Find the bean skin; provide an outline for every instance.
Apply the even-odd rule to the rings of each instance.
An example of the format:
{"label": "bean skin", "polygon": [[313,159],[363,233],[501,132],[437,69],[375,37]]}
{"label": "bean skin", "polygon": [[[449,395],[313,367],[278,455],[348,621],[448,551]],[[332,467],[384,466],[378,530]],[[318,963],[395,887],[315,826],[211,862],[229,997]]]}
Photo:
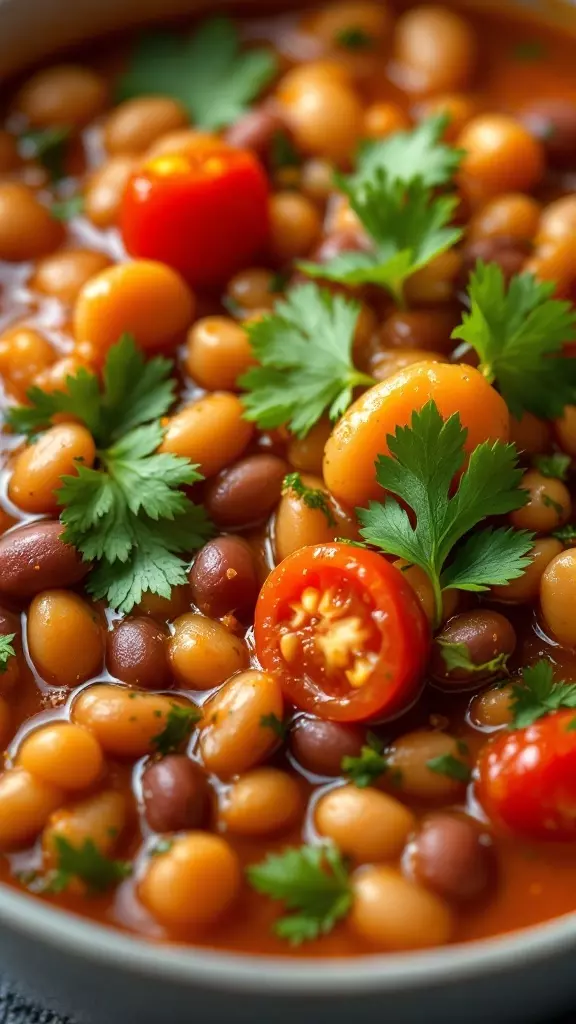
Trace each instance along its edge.
{"label": "bean skin", "polygon": [[289,468],[286,462],[276,456],[268,454],[255,454],[247,457],[224,469],[211,480],[205,489],[205,503],[208,513],[213,521],[222,528],[248,526],[264,520],[274,508],[280,499],[283,480]]}
{"label": "bean skin", "polygon": [[461,903],[468,903],[476,900],[487,892],[495,879],[495,863],[490,837],[471,821],[454,814],[439,812],[427,816],[422,822],[418,832],[412,843],[408,859],[409,870],[415,881],[431,889],[444,898]]}
{"label": "bean skin", "polygon": [[82,561],[76,550],[61,540],[63,528],[60,522],[45,520],[9,531],[0,537],[0,593],[16,600],[24,600],[52,587],[68,587],[81,581],[89,571],[90,565]]}
{"label": "bean skin", "polygon": [[209,814],[210,800],[210,788],[206,775],[200,766],[185,756],[175,754],[166,757],[152,764],[145,770],[142,781],[142,789],[145,815],[148,825],[155,831],[160,833],[181,831],[203,827]]}
{"label": "bean skin", "polygon": [[[430,670],[435,681],[447,688],[462,688],[478,686],[497,675],[502,669],[506,659],[514,652],[516,645],[516,634],[509,620],[499,613],[484,609],[480,609],[455,615],[444,627],[433,643]],[[447,660],[451,647],[446,645],[461,645],[467,650],[470,663],[478,669],[463,667],[449,668]]]}
{"label": "bean skin", "polygon": [[341,763],[344,756],[359,756],[365,739],[365,732],[361,727],[337,723],[314,718],[302,717],[296,721],[290,732],[289,744],[292,755],[302,767],[318,776],[335,777],[342,775]]}
{"label": "bean skin", "polygon": [[221,617],[227,614],[248,615],[253,609],[258,595],[259,587],[255,558],[248,543],[240,537],[230,536],[224,536],[209,542],[199,552],[189,573],[190,586],[194,602],[204,614],[214,617]]}
{"label": "bean skin", "polygon": [[111,674],[124,682],[136,687],[161,690],[169,686],[170,676],[166,650],[166,636],[153,620],[145,617],[139,617],[122,621],[107,635],[107,667]]}

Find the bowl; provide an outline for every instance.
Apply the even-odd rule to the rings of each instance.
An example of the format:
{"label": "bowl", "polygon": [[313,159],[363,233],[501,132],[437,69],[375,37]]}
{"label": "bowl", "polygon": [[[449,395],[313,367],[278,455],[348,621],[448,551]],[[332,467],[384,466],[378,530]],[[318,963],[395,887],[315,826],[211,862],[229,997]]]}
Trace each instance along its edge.
{"label": "bowl", "polygon": [[[576,1004],[576,979],[573,966],[576,953],[576,915],[568,915],[546,924],[494,939],[414,954],[378,955],[349,960],[256,958],[188,947],[152,944],[52,907],[25,894],[0,885],[0,960],[3,970],[26,992],[57,1011],[73,1014],[76,1024],[155,1024],[166,1020],[169,1024],[259,1022],[314,1024],[343,1024],[384,1018],[393,1024],[483,1022],[529,1024]],[[19,0],[0,0],[0,74],[9,74],[58,49],[119,28],[201,8],[194,0]],[[576,28],[576,12],[573,0],[517,0],[527,18],[564,19],[564,28]],[[502,8],[501,0],[478,0],[478,6]],[[212,12],[220,4],[209,0],[203,5]]]}

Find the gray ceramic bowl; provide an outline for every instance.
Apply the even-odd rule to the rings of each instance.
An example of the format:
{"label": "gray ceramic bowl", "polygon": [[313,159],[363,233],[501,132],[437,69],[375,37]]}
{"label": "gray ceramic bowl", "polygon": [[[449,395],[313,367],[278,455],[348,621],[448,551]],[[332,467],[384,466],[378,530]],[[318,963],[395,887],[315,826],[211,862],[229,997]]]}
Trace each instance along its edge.
{"label": "gray ceramic bowl", "polygon": [[[386,1021],[391,1024],[487,1022],[537,1021],[576,1004],[576,914],[503,938],[416,954],[377,956],[344,961],[262,959],[149,944],[60,911],[0,885],[0,968],[45,1004],[74,1015],[79,1024],[168,1024],[260,1022],[311,1024]],[[193,0],[0,0],[0,74],[11,72],[60,47],[129,24],[202,6]],[[542,0],[542,14],[558,13],[562,5],[555,0]],[[501,6],[500,0],[479,0],[480,6]],[[204,7],[214,10],[218,0],[206,0]],[[538,0],[526,3],[533,12]]]}

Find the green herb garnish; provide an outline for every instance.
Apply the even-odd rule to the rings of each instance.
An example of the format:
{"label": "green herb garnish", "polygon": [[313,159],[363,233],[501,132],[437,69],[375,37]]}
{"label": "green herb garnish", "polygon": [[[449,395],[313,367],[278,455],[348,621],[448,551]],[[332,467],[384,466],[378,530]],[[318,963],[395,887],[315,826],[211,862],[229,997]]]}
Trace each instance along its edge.
{"label": "green herb garnish", "polygon": [[311,488],[306,486],[302,480],[301,476],[297,471],[289,474],[284,478],[283,485],[283,493],[291,492],[296,496],[300,498],[308,508],[321,511],[325,517],[329,526],[336,527],[336,521],[332,513],[329,502],[329,495],[323,490],[319,488]]}
{"label": "green herb garnish", "polygon": [[74,846],[63,836],[55,835],[54,841],[58,862],[57,868],[48,876],[43,887],[43,892],[58,893],[65,891],[73,880],[77,878],[84,882],[91,893],[101,893],[119,883],[131,873],[132,865],[126,861],[112,859],[102,854],[92,839],[88,838],[79,846]]}
{"label": "green herb garnish", "polygon": [[[367,542],[422,568],[431,581],[435,597],[436,625],[441,621],[443,589],[455,589],[478,592],[519,577],[529,564],[533,534],[508,528],[486,528],[473,533],[469,532],[489,516],[505,514],[526,504],[529,495],[519,487],[523,472],[517,466],[517,454],[514,445],[487,441],[473,449],[455,492],[451,493],[454,478],[464,465],[466,432],[457,413],[444,422],[434,402],[413,413],[410,426],[400,427],[385,439],[391,454],[377,457],[376,472],[378,482],[387,492],[381,502],[371,502],[368,509],[356,509],[362,525],[361,534]],[[404,505],[412,509],[416,520],[414,525]]]}
{"label": "green herb garnish", "polygon": [[464,670],[471,674],[493,675],[499,672],[505,673],[509,654],[502,652],[488,662],[475,664],[471,659],[469,646],[465,643],[450,642],[437,636],[435,641],[440,647],[443,660],[447,671]]}
{"label": "green herb garnish", "polygon": [[509,728],[525,728],[547,714],[562,708],[576,708],[576,684],[568,684],[563,681],[554,681],[554,672],[552,664],[542,658],[532,666],[522,669],[521,682],[513,685],[510,706],[514,717]]}
{"label": "green herb garnish", "polygon": [[352,903],[352,895],[347,868],[341,855],[336,848],[329,846],[306,846],[290,849],[279,855],[271,854],[260,864],[247,868],[248,881],[254,889],[284,903],[286,909],[295,912],[279,919],[274,928],[277,935],[288,940],[293,946],[314,939],[331,931],[339,920],[343,919],[349,911]]}
{"label": "green herb garnish", "polygon": [[335,37],[335,41],[338,45],[350,50],[362,50],[373,49],[375,44],[374,38],[360,26],[352,25],[338,32]]}
{"label": "green herb garnish", "polygon": [[0,635],[0,674],[6,673],[10,658],[15,657],[16,653],[12,643],[14,641],[16,634],[15,633]]}
{"label": "green herb garnish", "polygon": [[24,159],[33,159],[40,163],[47,171],[51,181],[57,181],[65,177],[65,163],[68,144],[72,130],[66,126],[61,126],[37,130],[31,130],[22,134],[19,139],[19,149]]}
{"label": "green herb garnish", "polygon": [[260,725],[264,728],[269,728],[281,741],[285,740],[289,729],[290,721],[289,719],[284,720],[272,713],[260,717]]}
{"label": "green herb garnish", "polygon": [[345,756],[342,760],[341,769],[358,788],[365,788],[371,785],[383,774],[388,770],[388,764],[384,753],[385,746],[378,736],[369,731],[366,738],[367,742],[363,745],[359,756]]}
{"label": "green herb garnish", "polygon": [[570,456],[563,453],[557,452],[549,455],[538,455],[533,457],[532,461],[532,465],[543,475],[550,478],[555,478],[564,481],[568,478],[568,472],[571,466],[572,461]]}
{"label": "green herb garnish", "polygon": [[81,214],[84,210],[84,197],[81,195],[77,195],[53,202],[50,211],[53,218],[63,221],[67,221]]}
{"label": "green herb garnish", "polygon": [[431,759],[426,762],[427,767],[434,773],[443,775],[459,782],[466,783],[470,781],[471,777],[471,770],[469,765],[450,754],[446,754]]}
{"label": "green herb garnish", "polygon": [[179,751],[188,740],[194,726],[202,717],[202,712],[194,705],[173,704],[167,716],[165,725],[161,732],[154,736],[152,740],[156,753],[165,756],[171,753]]}

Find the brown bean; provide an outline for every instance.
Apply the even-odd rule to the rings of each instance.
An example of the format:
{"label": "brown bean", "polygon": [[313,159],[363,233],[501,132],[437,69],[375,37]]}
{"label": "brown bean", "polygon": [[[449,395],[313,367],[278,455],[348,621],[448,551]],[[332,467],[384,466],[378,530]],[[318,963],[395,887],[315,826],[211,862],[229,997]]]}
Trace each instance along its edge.
{"label": "brown bean", "polygon": [[367,241],[359,231],[355,231],[351,230],[337,232],[327,235],[324,239],[314,251],[310,257],[312,261],[320,263],[325,263],[329,262],[334,258],[344,253],[351,252],[366,251],[369,247]]}
{"label": "brown bean", "polygon": [[573,100],[563,97],[548,97],[533,101],[519,113],[519,119],[533,136],[541,142],[548,161],[553,167],[572,169],[576,150],[576,104]]}
{"label": "brown bean", "polygon": [[232,536],[223,536],[215,540],[209,542],[200,550],[190,571],[189,578],[194,602],[202,612],[213,617],[220,617],[230,613],[241,615],[251,613],[258,595],[259,587],[255,558],[249,545],[243,538]]}
{"label": "brown bean", "polygon": [[268,454],[256,454],[244,458],[220,471],[208,484],[205,491],[204,502],[211,519],[220,527],[237,527],[251,525],[264,520],[272,511],[280,499],[283,479],[288,471],[288,464],[276,456]]}
{"label": "brown bean", "polygon": [[251,149],[261,157],[267,156],[276,134],[285,131],[285,122],[273,105],[269,103],[265,103],[260,106],[249,111],[227,129],[224,135],[224,139],[229,145],[243,149]]}
{"label": "brown bean", "polygon": [[334,777],[342,775],[341,763],[344,756],[358,756],[365,741],[365,731],[358,726],[342,724],[310,717],[300,717],[295,723],[290,732],[289,744],[292,755],[302,767],[318,776]]}
{"label": "brown bean", "polygon": [[500,267],[507,282],[516,274],[520,272],[531,253],[531,247],[530,242],[507,236],[499,236],[480,239],[465,246],[462,251],[463,262],[462,266],[461,277],[463,284],[467,284],[469,275],[474,268],[478,260],[488,263],[496,263]]}
{"label": "brown bean", "polygon": [[199,828],[204,824],[209,813],[210,795],[210,788],[206,775],[199,765],[183,755],[170,755],[146,768],[142,780],[142,789],[145,814],[148,825],[156,832],[173,832]]}
{"label": "brown bean", "polygon": [[[450,688],[481,685],[499,674],[505,666],[508,658],[516,648],[516,634],[509,620],[500,613],[483,609],[458,614],[451,618],[434,640],[430,665],[430,671],[434,680]],[[459,666],[451,667],[454,655],[463,657],[471,662],[471,667]]]}
{"label": "brown bean", "polygon": [[83,562],[75,549],[61,540],[63,528],[59,522],[43,520],[5,533],[0,538],[0,593],[18,600],[32,597],[43,590],[56,586],[68,587],[82,580],[90,568],[89,564]]}
{"label": "brown bean", "polygon": [[107,667],[111,674],[122,681],[136,687],[160,690],[168,686],[170,681],[170,676],[166,650],[166,635],[151,618],[139,617],[120,622],[107,636]]}
{"label": "brown bean", "polygon": [[438,895],[457,902],[468,902],[476,900],[487,892],[494,880],[494,857],[490,837],[469,819],[442,812],[427,815],[422,822],[419,830],[409,849],[408,868],[413,880],[435,891]]}
{"label": "brown bean", "polygon": [[387,349],[415,349],[448,354],[455,344],[451,339],[452,332],[459,322],[458,315],[451,309],[433,309],[404,311],[396,310],[389,315],[380,328],[377,339],[378,348]]}

